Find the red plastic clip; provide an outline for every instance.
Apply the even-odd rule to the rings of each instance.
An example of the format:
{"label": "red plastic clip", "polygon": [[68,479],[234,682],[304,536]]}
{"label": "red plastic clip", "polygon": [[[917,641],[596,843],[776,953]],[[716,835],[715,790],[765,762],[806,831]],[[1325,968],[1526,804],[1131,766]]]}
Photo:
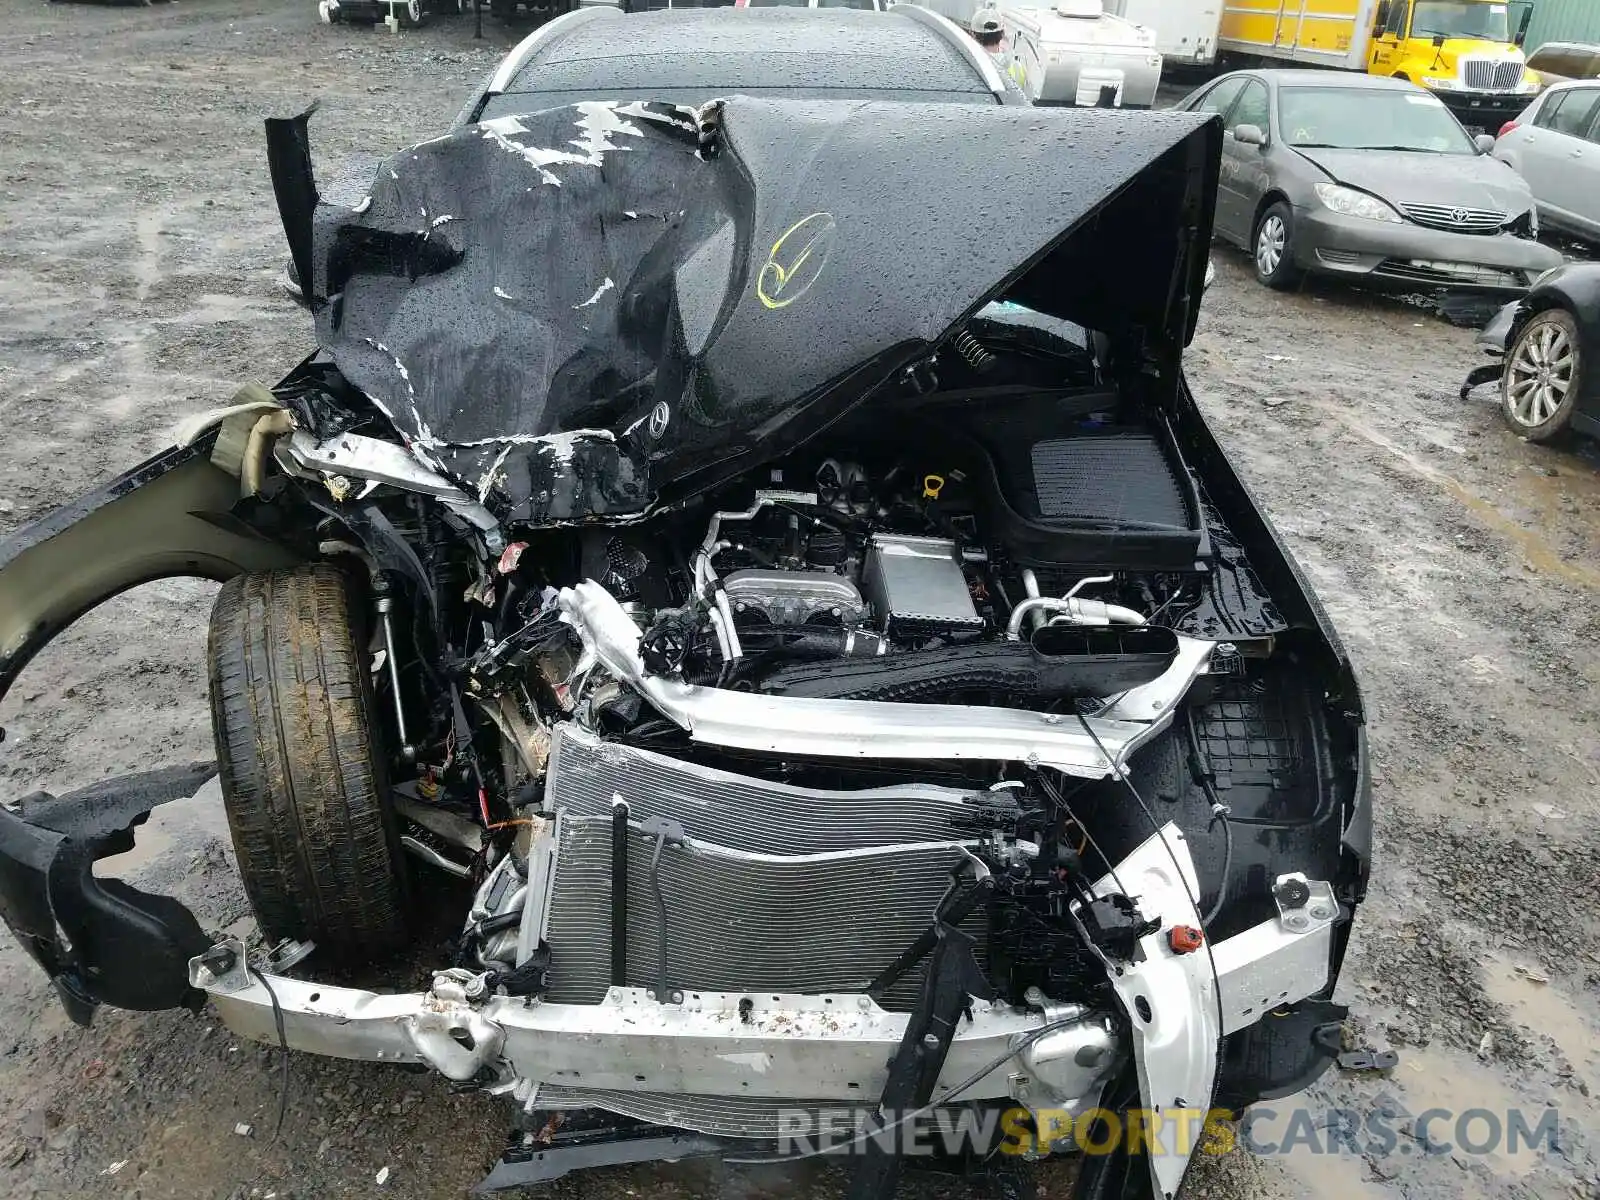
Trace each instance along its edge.
{"label": "red plastic clip", "polygon": [[1169,932],[1168,939],[1170,947],[1175,954],[1187,954],[1199,949],[1203,943],[1204,937],[1202,930],[1189,926],[1175,926]]}

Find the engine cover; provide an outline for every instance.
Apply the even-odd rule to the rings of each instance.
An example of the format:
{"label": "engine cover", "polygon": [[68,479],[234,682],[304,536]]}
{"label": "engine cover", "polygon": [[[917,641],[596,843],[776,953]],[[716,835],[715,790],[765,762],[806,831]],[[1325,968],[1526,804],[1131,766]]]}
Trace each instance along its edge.
{"label": "engine cover", "polygon": [[868,615],[867,606],[856,586],[848,579],[830,572],[749,569],[731,572],[723,580],[723,585],[736,617],[748,614],[762,616],[773,625],[794,625],[820,621],[851,625],[862,623]]}

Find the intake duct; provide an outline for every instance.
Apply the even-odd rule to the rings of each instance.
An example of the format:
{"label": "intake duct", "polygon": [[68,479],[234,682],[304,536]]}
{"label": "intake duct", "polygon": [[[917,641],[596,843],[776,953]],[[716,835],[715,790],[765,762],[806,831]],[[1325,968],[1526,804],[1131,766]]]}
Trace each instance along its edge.
{"label": "intake duct", "polygon": [[880,658],[841,661],[785,667],[767,676],[760,686],[762,691],[795,697],[903,702],[932,701],[970,692],[998,692],[1018,703],[1111,695],[1154,680],[1164,673],[1177,656],[1178,642],[1174,632],[1162,627],[1102,628],[1050,625],[1035,631],[1028,642],[1011,642],[901,653]]}

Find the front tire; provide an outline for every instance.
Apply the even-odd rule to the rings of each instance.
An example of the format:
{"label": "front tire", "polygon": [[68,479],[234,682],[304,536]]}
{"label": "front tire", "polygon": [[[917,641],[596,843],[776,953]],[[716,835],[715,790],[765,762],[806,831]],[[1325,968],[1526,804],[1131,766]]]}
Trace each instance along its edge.
{"label": "front tire", "polygon": [[1582,359],[1579,332],[1573,315],[1559,308],[1538,313],[1523,326],[1507,355],[1501,379],[1502,415],[1512,430],[1529,441],[1543,443],[1557,439],[1568,430],[1582,385],[1584,364]]}
{"label": "front tire", "polygon": [[222,586],[211,615],[208,648],[211,705],[225,807],[248,899],[267,939],[310,940],[355,958],[380,958],[407,943],[404,878],[383,759],[375,744],[371,697],[353,631],[345,576],[329,566],[239,575]]}
{"label": "front tire", "polygon": [[1266,209],[1258,220],[1251,242],[1252,256],[1258,281],[1271,288],[1285,290],[1295,286],[1302,276],[1293,259],[1293,212],[1285,201],[1277,201]]}

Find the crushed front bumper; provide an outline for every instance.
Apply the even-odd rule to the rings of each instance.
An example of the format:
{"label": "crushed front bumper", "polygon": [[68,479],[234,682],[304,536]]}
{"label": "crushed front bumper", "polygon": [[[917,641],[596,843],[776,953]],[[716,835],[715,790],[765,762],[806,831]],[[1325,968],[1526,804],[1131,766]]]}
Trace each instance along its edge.
{"label": "crushed front bumper", "polygon": [[[764,1115],[834,1106],[872,1106],[883,1093],[916,1014],[887,1011],[866,993],[786,994],[692,991],[664,1003],[642,988],[612,987],[598,1004],[549,1003],[489,994],[482,977],[462,970],[439,971],[427,992],[383,995],[258,972],[246,965],[243,945],[230,939],[192,960],[189,982],[208,994],[224,1023],[241,1037],[334,1057],[429,1066],[450,1078],[510,1096],[530,1112],[570,1106],[670,1118],[670,1126],[716,1137],[761,1137]],[[1174,950],[1167,933],[1194,920],[1195,871],[1183,835],[1170,824],[1118,864],[1117,878],[1141,896],[1140,905],[1161,926],[1142,939],[1140,960],[1125,965],[1112,982],[1122,1013],[1048,1004],[1026,1010],[974,1000],[951,1042],[929,1102],[1006,1102],[1049,1114],[1053,1123],[1097,1106],[1124,1061],[1135,1063],[1142,1104],[1154,1110],[1208,1106],[1217,1091],[1219,1049],[1275,1012],[1304,1002],[1325,1023],[1341,1016],[1313,1000],[1331,987],[1339,911],[1332,898],[1249,928],[1198,954]],[[1158,1195],[1175,1193],[1190,1159],[1186,1148],[1152,1157],[1150,1167]],[[1308,1027],[1291,1058],[1322,1068]],[[1097,889],[1109,895],[1118,885],[1108,876]]]}
{"label": "crushed front bumper", "polygon": [[1540,273],[1563,262],[1560,253],[1535,241],[1508,234],[1478,235],[1430,229],[1408,222],[1383,222],[1339,215],[1320,207],[1295,210],[1294,259],[1302,269],[1393,289],[1439,288],[1513,294],[1523,292]]}

